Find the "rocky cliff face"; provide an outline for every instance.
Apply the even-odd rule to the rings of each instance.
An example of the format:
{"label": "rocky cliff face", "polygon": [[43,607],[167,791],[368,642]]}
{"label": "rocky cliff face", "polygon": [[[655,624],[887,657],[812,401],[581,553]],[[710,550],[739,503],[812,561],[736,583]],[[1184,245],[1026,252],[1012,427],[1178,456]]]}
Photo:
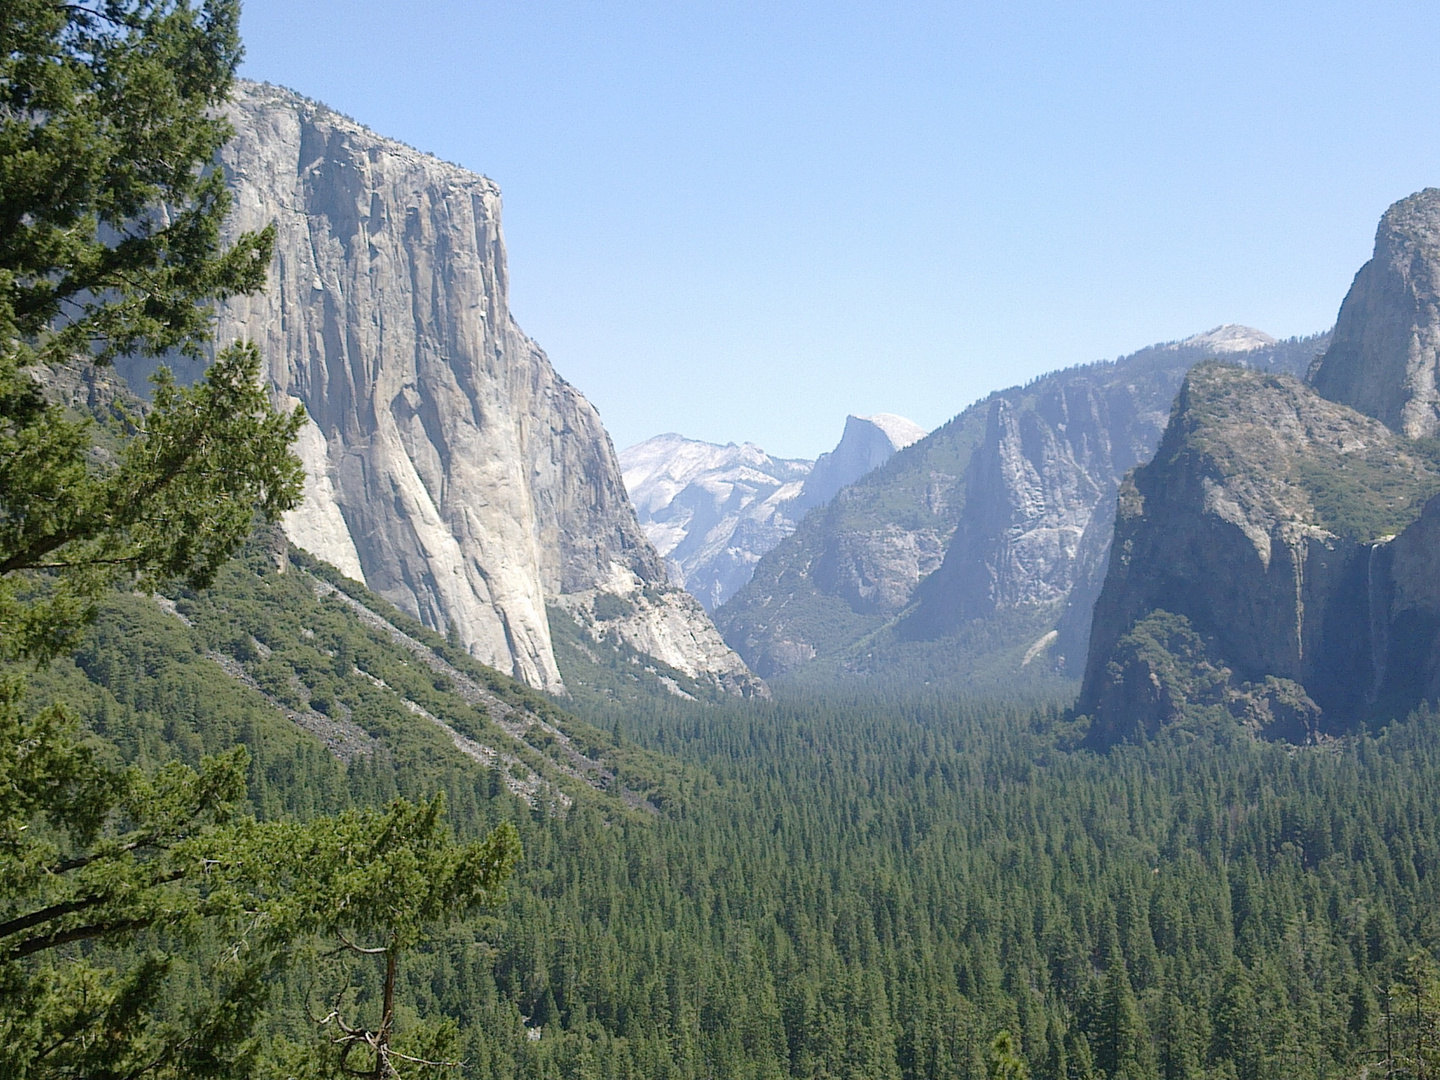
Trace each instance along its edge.
{"label": "rocky cliff face", "polygon": [[1153,453],[1186,370],[1206,357],[1229,355],[1262,370],[1304,371],[1324,344],[1323,337],[1280,342],[1248,327],[1226,326],[1176,343],[1154,346],[1118,360],[1060,371],[987,397],[862,480],[842,490],[826,508],[808,516],[793,536],[760,561],[751,583],[715,614],[726,639],[761,673],[780,675],[817,658],[836,657],[857,673],[906,666],[923,653],[927,678],[988,663],[986,657],[1014,653],[1010,667],[1079,667],[1085,655],[1090,612],[1103,579],[1118,484],[1126,471]]}
{"label": "rocky cliff face", "polygon": [[1424,501],[1440,489],[1440,473],[1428,451],[1346,406],[1325,400],[1297,379],[1212,363],[1189,373],[1156,456],[1121,487],[1108,575],[1096,607],[1079,711],[1094,717],[1093,739],[1103,745],[1213,713],[1238,718],[1256,730],[1296,740],[1347,727],[1365,708],[1397,688],[1393,641],[1434,637],[1436,601],[1427,543],[1440,524],[1440,510],[1430,510],[1413,526]]}
{"label": "rocky cliff face", "polygon": [[1440,489],[1433,435],[1440,434],[1440,189],[1428,189],[1394,204],[1379,222],[1373,258],[1359,271],[1340,311],[1331,343],[1308,375],[1311,388],[1226,369],[1197,369],[1183,391],[1159,452],[1121,492],[1109,573],[1097,605],[1079,710],[1094,716],[1093,738],[1098,744],[1139,737],[1165,724],[1194,723],[1206,716],[1238,718],[1256,730],[1294,740],[1347,729],[1366,717],[1384,720],[1440,693],[1440,500],[1424,501]]}
{"label": "rocky cliff face", "polygon": [[1340,310],[1332,343],[1310,379],[1322,396],[1348,405],[1412,438],[1440,433],[1440,250],[1440,189],[1429,188],[1392,205],[1379,223],[1373,258],[1360,270]]}
{"label": "rocky cliff face", "polygon": [[806,510],[828,503],[840,490],[883,465],[898,451],[924,438],[926,431],[910,420],[893,414],[883,413],[869,416],[847,416],[841,440],[834,450],[819,456],[794,503],[793,512],[798,519]]}
{"label": "rocky cliff face", "polygon": [[664,563],[638,527],[611,444],[592,405],[562,378],[510,317],[498,187],[491,181],[382,137],[318,104],[277,88],[241,82],[229,112],[237,134],[221,155],[235,198],[233,230],[277,226],[276,256],[266,292],[226,304],[219,312],[219,341],[244,335],[260,344],[277,401],[305,406],[309,419],[298,446],[307,468],[306,500],[285,524],[292,539],[436,629],[455,633],[475,657],[543,689],[563,690],[547,623],[547,601],[579,597],[570,607],[582,607],[598,593],[650,598],[612,628],[642,649],[664,638],[674,660],[720,681],[743,683],[748,673],[687,596],[668,585]]}
{"label": "rocky cliff face", "polygon": [[790,510],[814,464],[806,460],[774,458],[752,444],[720,446],[669,434],[650,439],[619,453],[625,483],[645,533],[670,566],[672,578],[712,611],[748,581],[759,558],[791,533],[796,525]]}
{"label": "rocky cliff face", "polygon": [[1046,388],[1032,403],[996,397],[987,410],[985,435],[972,458],[967,478],[966,513],[939,569],[917,591],[918,606],[905,629],[918,637],[935,637],[954,631],[966,622],[1015,607],[1062,604],[1078,582],[1093,574],[1105,550],[1092,539],[1105,530],[1118,476],[1134,465],[1156,425],[1155,403],[1136,394],[1133,384],[1111,385],[1104,379],[1075,378]]}

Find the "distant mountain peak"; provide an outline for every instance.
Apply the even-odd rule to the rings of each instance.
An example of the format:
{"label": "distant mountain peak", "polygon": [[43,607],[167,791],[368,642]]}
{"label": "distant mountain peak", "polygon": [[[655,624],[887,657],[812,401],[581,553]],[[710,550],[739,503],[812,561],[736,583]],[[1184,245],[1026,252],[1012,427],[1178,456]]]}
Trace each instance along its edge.
{"label": "distant mountain peak", "polygon": [[871,415],[850,417],[846,420],[853,419],[871,424],[884,433],[897,451],[917,442],[927,434],[923,428],[907,418],[895,414],[885,413],[877,413]]}
{"label": "distant mountain peak", "polygon": [[805,510],[828,501],[836,492],[887,461],[898,451],[922,439],[927,432],[906,418],[887,413],[848,417],[840,443],[817,461],[774,458],[752,443],[720,445],[666,433],[622,450],[619,457],[626,487],[648,539],[667,560],[672,577],[712,611],[748,582],[758,559],[792,533]]}
{"label": "distant mountain peak", "polygon": [[892,414],[880,413],[867,416],[847,415],[843,436],[835,449],[817,460],[795,505],[796,512],[827,504],[837,492],[883,464],[898,451],[918,441],[928,433],[907,418]]}
{"label": "distant mountain peak", "polygon": [[1201,348],[1218,355],[1252,351],[1277,345],[1277,339],[1257,329],[1239,324],[1224,324],[1203,333],[1196,334],[1179,342],[1176,347]]}

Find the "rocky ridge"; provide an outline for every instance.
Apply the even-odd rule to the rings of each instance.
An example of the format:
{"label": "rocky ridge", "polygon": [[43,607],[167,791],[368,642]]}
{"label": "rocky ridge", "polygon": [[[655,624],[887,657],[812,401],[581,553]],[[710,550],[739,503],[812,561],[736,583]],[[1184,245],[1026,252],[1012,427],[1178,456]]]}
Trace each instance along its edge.
{"label": "rocky ridge", "polygon": [[[1099,745],[1142,736],[1210,710],[1230,715],[1258,732],[1297,741],[1348,728],[1359,714],[1393,691],[1398,672],[1389,661],[1390,642],[1414,634],[1388,630],[1416,590],[1417,535],[1409,529],[1427,499],[1440,490],[1440,471],[1435,454],[1348,407],[1323,398],[1297,379],[1211,363],[1189,373],[1156,456],[1121,486],[1109,572],[1094,612],[1090,652],[1077,711],[1094,717],[1092,737]],[[1421,520],[1433,532],[1439,506]]]}
{"label": "rocky ridge", "polygon": [[[240,82],[228,111],[236,135],[220,155],[234,198],[232,232],[276,224],[276,253],[267,291],[222,305],[217,312],[220,342],[244,336],[260,344],[274,398],[283,406],[304,405],[309,419],[297,445],[308,473],[304,504],[285,521],[291,539],[440,632],[454,635],[474,657],[541,689],[564,692],[548,625],[547,602],[612,590],[650,599],[615,629],[641,649],[662,638],[714,683],[745,684],[749,674],[686,594],[669,585],[663,561],[642,532],[627,499],[613,448],[593,406],[561,377],[510,316],[499,190],[492,181],[379,136],[321,105],[273,86]],[[147,372],[131,364],[132,386]]]}
{"label": "rocky ridge", "polygon": [[673,579],[695,595],[708,610],[714,610],[748,582],[758,559],[792,532],[806,510],[829,500],[835,492],[887,461],[895,452],[923,437],[925,432],[910,420],[890,414],[848,418],[838,446],[815,461],[774,458],[752,444],[720,446],[667,433],[620,452],[626,485],[645,533],[669,563]]}
{"label": "rocky ridge", "polygon": [[1118,485],[1126,471],[1153,453],[1186,370],[1208,357],[1225,354],[1257,369],[1303,372],[1326,343],[1323,336],[1282,342],[1249,328],[1227,325],[1188,339],[1146,348],[1123,358],[1054,372],[983,399],[858,482],[842,489],[826,507],[809,515],[789,538],[760,560],[751,582],[714,615],[728,642],[765,678],[790,673],[820,658],[866,678],[904,670],[914,677],[949,678],[996,661],[1007,672],[1078,672],[1086,651],[1090,611],[1104,576]]}
{"label": "rocky ridge", "polygon": [[893,414],[882,413],[866,416],[847,416],[841,440],[834,450],[822,455],[817,459],[794,504],[793,513],[798,517],[811,508],[828,503],[838,491],[884,464],[897,452],[925,437],[925,430],[906,418]]}
{"label": "rocky ridge", "polygon": [[1232,369],[1198,369],[1185,386],[1159,452],[1121,491],[1110,570],[1094,615],[1094,629],[1078,711],[1092,717],[1091,739],[1098,745],[1145,737],[1165,726],[1230,716],[1260,733],[1297,741],[1350,730],[1367,719],[1384,721],[1440,694],[1440,498],[1440,448],[1433,437],[1440,428],[1440,289],[1440,189],[1427,189],[1392,205],[1380,221],[1373,256],[1358,273],[1341,307],[1331,344],[1310,370],[1308,383],[1266,381]]}

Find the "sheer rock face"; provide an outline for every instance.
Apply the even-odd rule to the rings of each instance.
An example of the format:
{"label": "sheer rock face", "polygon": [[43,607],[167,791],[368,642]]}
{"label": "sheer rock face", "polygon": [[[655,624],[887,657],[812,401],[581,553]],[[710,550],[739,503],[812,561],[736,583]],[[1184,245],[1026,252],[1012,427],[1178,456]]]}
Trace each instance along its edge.
{"label": "sheer rock face", "polygon": [[840,490],[884,464],[897,452],[925,437],[925,430],[906,418],[886,413],[867,416],[848,416],[842,437],[836,448],[817,459],[794,503],[793,512],[798,516],[808,509],[828,503]]}
{"label": "sheer rock face", "polygon": [[722,646],[708,619],[668,584],[663,561],[642,534],[626,496],[614,450],[593,406],[560,376],[509,316],[499,190],[492,181],[384,138],[315,103],[274,87],[240,83],[229,113],[237,133],[221,155],[236,201],[229,228],[239,231],[276,223],[276,254],[267,291],[223,305],[219,313],[219,341],[246,336],[260,344],[277,401],[304,405],[309,418],[298,448],[307,468],[306,500],[285,522],[292,538],[438,630],[452,629],[475,657],[541,688],[563,690],[550,641],[546,601],[600,589],[652,594],[656,622],[682,624],[713,648],[690,666],[735,680],[746,677],[740,660]]}
{"label": "sheer rock face", "polygon": [[[1121,486],[1108,574],[1096,608],[1079,710],[1094,716],[1096,741],[1107,743],[1178,720],[1185,705],[1215,705],[1263,729],[1273,722],[1284,738],[1343,727],[1385,692],[1392,624],[1407,610],[1440,611],[1423,544],[1411,525],[1398,539],[1374,535],[1405,526],[1440,485],[1434,465],[1402,438],[1371,418],[1322,398],[1296,379],[1211,363],[1190,372],[1156,455]],[[1419,523],[1434,531],[1440,528],[1440,511],[1432,511]]]}
{"label": "sheer rock face", "polygon": [[966,513],[938,571],[924,582],[918,593],[919,606],[910,623],[912,633],[930,638],[954,630],[965,622],[1022,606],[1044,606],[1066,601],[1077,584],[1094,575],[1103,559],[1104,546],[1094,542],[1097,533],[1108,530],[1108,512],[1114,503],[1117,481],[1155,441],[1163,422],[1158,399],[1137,391],[1136,385],[1077,376],[1046,388],[1030,403],[997,396],[989,405],[984,439],[972,457],[967,482]]}
{"label": "sheer rock face", "polygon": [[1392,205],[1379,224],[1373,258],[1360,269],[1340,310],[1332,342],[1312,377],[1312,383],[1323,396],[1348,405],[1412,438],[1440,434],[1440,253],[1440,189],[1429,188]]}
{"label": "sheer rock face", "polygon": [[1440,496],[1428,501],[1420,518],[1391,541],[1374,545],[1374,556],[1366,567],[1367,609],[1371,658],[1371,681],[1368,688],[1369,700],[1404,709],[1418,702],[1440,699]]}

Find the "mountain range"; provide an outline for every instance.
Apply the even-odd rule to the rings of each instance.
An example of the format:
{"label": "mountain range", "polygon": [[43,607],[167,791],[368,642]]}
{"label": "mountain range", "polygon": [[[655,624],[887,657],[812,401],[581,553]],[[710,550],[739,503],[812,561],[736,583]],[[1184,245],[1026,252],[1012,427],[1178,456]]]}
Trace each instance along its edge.
{"label": "mountain range", "polygon": [[[45,1023],[80,1026],[40,1044],[12,993],[9,1054],[33,1074],[95,1075],[63,1054],[156,1017],[140,1072],[308,1076],[361,1060],[336,1044],[341,1006],[384,1018],[380,985],[394,989],[402,1065],[462,1077],[851,1077],[881,1080],[1034,1076],[1039,1080],[1429,1075],[1440,997],[1433,960],[1440,873],[1440,455],[1440,189],[1392,206],[1330,334],[1282,341],[1233,325],[996,391],[928,436],[892,417],[850,417],[838,448],[814,463],[664,435],[616,456],[595,412],[509,317],[498,192],[490,181],[405,148],[287,90],[242,83],[230,112],[237,134],[220,161],[238,204],[233,227],[278,226],[269,291],[217,309],[221,340],[244,333],[261,344],[275,401],[305,406],[306,502],[283,525],[260,528],[206,588],[110,592],[76,651],[38,669],[3,662],[10,836],[35,836],[36,905],[9,907],[6,970],[59,980]],[[276,887],[277,947],[227,874],[265,864],[267,849],[194,847],[292,821],[292,861],[337,857],[358,882],[407,870],[395,828],[367,840],[352,824],[400,799],[429,799],[437,840],[513,825],[524,852],[504,892],[483,908],[451,911],[462,864],[410,890],[333,951],[286,916],[293,889]],[[131,357],[112,369],[78,361],[35,372],[36,391],[81,417],[144,418],[133,391],[150,368]],[[113,761],[116,810],[103,824],[67,778]],[[243,746],[245,784],[187,791],[186,772]],[[236,967],[252,967],[274,994],[220,997]],[[225,1059],[205,1040],[214,1026],[255,1037]],[[194,874],[206,906],[180,920],[172,902]],[[70,773],[44,735],[80,728]],[[48,923],[63,927],[31,955],[14,936]],[[26,801],[44,787],[69,822]],[[342,977],[336,1007],[316,987]]]}
{"label": "mountain range", "polygon": [[1057,371],[985,398],[840,492],[798,524],[794,533],[760,559],[750,581],[713,614],[728,643],[764,678],[900,680],[1013,686],[1026,680],[1065,689],[1084,666],[1091,608],[1103,579],[1112,530],[1116,494],[1124,474],[1153,454],[1186,371],[1204,359],[1224,356],[1261,371],[1304,372],[1329,341],[1325,334],[1282,342],[1253,329],[1229,325],[1119,358]]}
{"label": "mountain range", "polygon": [[[382,137],[323,106],[273,86],[240,83],[228,111],[236,133],[220,158],[235,201],[230,231],[277,226],[270,288],[217,307],[218,340],[256,340],[276,403],[305,406],[306,501],[284,523],[290,540],[479,661],[554,695],[641,686],[679,697],[768,694],[761,679],[943,684],[1010,694],[1070,694],[1083,676],[1079,707],[1101,742],[1156,729],[1203,706],[1261,730],[1314,738],[1440,689],[1433,647],[1440,615],[1428,574],[1440,391],[1440,195],[1428,189],[1389,209],[1331,333],[1282,341],[1234,324],[1106,361],[1060,370],[984,398],[929,435],[897,416],[850,417],[837,448],[815,462],[775,459],[752,445],[720,447],[666,435],[616,455],[596,412],[510,317],[499,191],[491,181]],[[155,362],[129,359],[118,367],[138,387]]]}
{"label": "mountain range", "polygon": [[717,445],[666,433],[621,451],[624,480],[645,533],[670,566],[672,578],[696,596],[709,611],[720,605],[749,580],[758,559],[791,533],[806,510],[826,503],[842,488],[885,462],[897,451],[924,437],[924,429],[902,417],[884,413],[871,416],[849,416],[837,448],[815,460],[774,458],[752,443]]}

